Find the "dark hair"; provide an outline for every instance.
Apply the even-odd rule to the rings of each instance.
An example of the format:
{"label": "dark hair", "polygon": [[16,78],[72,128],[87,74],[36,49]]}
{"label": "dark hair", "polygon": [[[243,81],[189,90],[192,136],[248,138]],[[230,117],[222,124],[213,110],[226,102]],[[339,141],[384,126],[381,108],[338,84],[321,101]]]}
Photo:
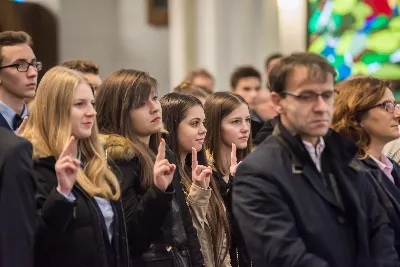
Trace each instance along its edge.
{"label": "dark hair", "polygon": [[[208,132],[213,134],[206,135],[205,142],[205,146],[208,152],[212,155],[213,161],[213,166],[214,170],[224,175],[228,175],[228,173],[224,173],[224,169],[220,152],[222,140],[221,133],[221,124],[222,120],[242,104],[248,105],[244,98],[239,95],[229,92],[216,92],[207,100],[204,107],[205,111],[206,121],[205,125]],[[238,161],[242,161],[251,151],[252,147],[252,139],[250,134],[246,149],[238,149],[237,156]]]}
{"label": "dark hair", "polygon": [[272,61],[276,59],[279,59],[284,57],[283,54],[279,53],[274,53],[270,55],[265,59],[265,68],[268,69],[269,65],[271,62]]}
{"label": "dark hair", "polygon": [[100,133],[105,134],[113,134],[122,136],[129,140],[137,155],[141,166],[141,175],[142,179],[141,184],[144,189],[149,188],[153,183],[153,168],[160,138],[162,133],[156,133],[150,136],[149,148],[139,140],[133,131],[132,123],[129,115],[131,110],[140,106],[140,103],[147,101],[152,91],[157,89],[157,81],[152,77],[146,73],[140,71],[128,69],[122,69],[113,73],[105,79],[99,89],[96,99],[97,120]]}
{"label": "dark hair", "polygon": [[5,32],[0,32],[0,64],[2,63],[3,57],[1,51],[2,53],[2,48],[5,46],[13,46],[21,44],[26,44],[32,47],[33,45],[32,39],[30,35],[25,32],[21,31],[3,31]]}
{"label": "dark hair", "polygon": [[[176,154],[181,177],[181,181],[183,185],[186,194],[188,194],[192,183],[191,154],[187,155],[185,162],[181,162],[181,158],[179,154],[178,131],[179,124],[186,118],[188,109],[197,105],[203,107],[201,102],[195,97],[174,92],[166,95],[160,100],[162,108],[163,120],[168,132],[165,137],[166,142],[171,150]],[[210,186],[212,193],[206,216],[211,230],[212,243],[210,244],[213,248],[215,266],[221,266],[223,260],[229,252],[228,248],[224,246],[224,240],[226,235],[227,242],[230,242],[229,225],[222,198],[220,195],[218,187],[213,178],[210,181]],[[204,150],[203,148],[202,150],[198,152],[198,163],[207,167],[207,163]]]}
{"label": "dark hair", "polygon": [[289,56],[283,58],[271,69],[268,80],[269,82],[269,89],[272,91],[284,96],[283,92],[287,89],[288,79],[294,71],[299,67],[305,67],[308,71],[308,78],[310,81],[325,82],[327,78],[327,74],[332,74],[335,79],[336,75],[336,72],[334,67],[325,59],[321,56],[310,52],[303,52],[299,53],[295,53]]}
{"label": "dark hair", "polygon": [[356,143],[358,147],[361,158],[367,157],[367,152],[366,152],[370,145],[371,139],[367,131],[359,125],[361,121],[367,113],[369,109],[378,104],[385,94],[387,88],[389,88],[389,82],[371,77],[355,77],[341,82],[337,84],[338,94],[335,99],[332,126],[333,129],[342,135]]}
{"label": "dark hair", "polygon": [[212,94],[207,90],[202,87],[196,86],[195,86],[188,81],[184,81],[179,85],[176,87],[175,87],[173,91],[178,93],[195,96],[196,97],[201,97],[206,98]]}
{"label": "dark hair", "polygon": [[70,69],[76,70],[83,73],[90,73],[96,75],[100,74],[99,73],[99,67],[97,64],[90,60],[70,60],[61,64],[61,65]]}
{"label": "dark hair", "polygon": [[231,88],[234,89],[236,88],[240,80],[244,78],[248,78],[253,77],[259,79],[261,83],[261,75],[259,71],[258,71],[254,68],[250,66],[242,66],[237,68],[233,71],[233,72],[230,79]]}

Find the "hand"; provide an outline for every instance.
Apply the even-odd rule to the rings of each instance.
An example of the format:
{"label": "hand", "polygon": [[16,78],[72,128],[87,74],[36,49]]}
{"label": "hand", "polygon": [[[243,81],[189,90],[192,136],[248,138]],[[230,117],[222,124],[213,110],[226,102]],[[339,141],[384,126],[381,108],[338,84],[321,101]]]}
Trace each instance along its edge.
{"label": "hand", "polygon": [[236,171],[237,167],[241,162],[237,163],[236,149],[236,145],[232,143],[231,160],[230,173],[233,177],[234,176],[236,175]]}
{"label": "hand", "polygon": [[175,173],[176,165],[174,164],[170,164],[168,160],[166,159],[165,158],[165,140],[161,139],[158,149],[158,154],[157,154],[153,172],[154,172],[154,183],[158,189],[159,189],[165,192],[168,187],[171,183],[173,179],[174,171]]}
{"label": "hand", "polygon": [[28,116],[25,116],[21,124],[18,129],[17,134],[19,136],[21,136],[23,133],[26,127],[28,120]]}
{"label": "hand", "polygon": [[195,185],[200,187],[204,189],[208,189],[209,187],[211,177],[212,173],[212,168],[201,165],[198,165],[197,156],[197,150],[194,148],[192,148],[192,181]]}
{"label": "hand", "polygon": [[80,168],[80,161],[73,157],[73,151],[76,151],[77,147],[77,141],[72,135],[70,139],[64,148],[59,158],[56,163],[55,168],[58,181],[57,191],[61,193],[66,196],[69,195],[76,181],[77,175]]}

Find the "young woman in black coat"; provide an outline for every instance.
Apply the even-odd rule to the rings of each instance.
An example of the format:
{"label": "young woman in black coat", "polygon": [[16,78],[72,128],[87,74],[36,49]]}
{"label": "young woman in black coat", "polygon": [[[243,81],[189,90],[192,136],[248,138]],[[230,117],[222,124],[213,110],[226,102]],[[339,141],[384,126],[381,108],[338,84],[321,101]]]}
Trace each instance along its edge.
{"label": "young woman in black coat", "polygon": [[371,182],[382,206],[385,210],[395,234],[395,249],[400,257],[400,166],[394,161],[386,157],[382,152],[384,146],[391,141],[400,137],[399,129],[400,115],[400,110],[390,89],[388,82],[370,77],[359,77],[341,82],[337,87],[339,94],[336,96],[333,117],[332,128],[344,136],[350,139],[357,144],[361,161],[366,169]]}
{"label": "young woman in black coat", "polygon": [[145,73],[133,70],[124,69],[113,73],[105,79],[96,96],[99,129],[103,136],[108,160],[121,181],[123,207],[125,211],[130,253],[134,266],[168,267],[177,266],[203,266],[204,262],[200,249],[200,245],[188,209],[180,181],[179,173],[175,171],[175,160],[174,156],[165,145],[165,141],[160,139],[163,129],[160,103],[157,97],[157,81]]}
{"label": "young woman in black coat", "polygon": [[35,99],[30,108],[30,117],[23,134],[32,143],[35,175],[38,183],[37,203],[39,218],[35,244],[35,266],[42,267],[68,267],[72,266],[111,267],[129,267],[129,258],[123,211],[120,200],[120,188],[117,178],[108,168],[103,148],[98,136],[93,91],[85,77],[78,72],[62,67],[55,67],[45,74],[37,90]]}
{"label": "young woman in black coat", "polygon": [[205,140],[205,146],[208,153],[208,161],[213,170],[213,178],[218,186],[226,207],[229,217],[231,232],[230,256],[232,267],[246,267],[251,266],[251,261],[247,252],[242,235],[234,217],[232,211],[232,184],[238,163],[246,156],[250,153],[252,144],[251,141],[251,122],[249,109],[247,103],[241,96],[228,92],[216,92],[208,98],[204,106],[206,121],[205,125],[208,132],[213,134],[207,134]]}

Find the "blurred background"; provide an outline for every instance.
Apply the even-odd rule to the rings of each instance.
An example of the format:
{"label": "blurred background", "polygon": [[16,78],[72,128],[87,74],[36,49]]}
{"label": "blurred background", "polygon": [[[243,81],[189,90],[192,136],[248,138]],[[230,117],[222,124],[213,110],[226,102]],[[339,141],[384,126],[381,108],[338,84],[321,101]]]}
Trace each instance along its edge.
{"label": "blurred background", "polygon": [[[45,70],[68,59],[90,59],[100,65],[100,74],[103,79],[111,72],[121,68],[131,68],[147,71],[159,81],[161,94],[165,94],[181,82],[189,71],[196,68],[205,68],[215,76],[216,91],[230,90],[229,78],[234,68],[240,65],[253,65],[263,74],[266,56],[277,52],[288,54],[299,51],[311,50],[324,56],[335,66],[339,74],[338,79],[344,79],[352,75],[371,75],[394,81],[396,89],[400,89],[396,80],[400,80],[400,23],[399,10],[400,0],[211,0],[30,0],[20,1],[0,0],[0,31],[9,30],[23,30],[31,34],[35,43],[36,56],[44,63]],[[266,84],[264,75],[262,85]]]}

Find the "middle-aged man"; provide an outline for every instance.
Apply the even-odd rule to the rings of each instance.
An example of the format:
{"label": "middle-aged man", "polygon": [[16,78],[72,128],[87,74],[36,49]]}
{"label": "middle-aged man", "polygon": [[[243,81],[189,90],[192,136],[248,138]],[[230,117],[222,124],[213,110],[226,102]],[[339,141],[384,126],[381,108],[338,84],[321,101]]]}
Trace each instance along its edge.
{"label": "middle-aged man", "polygon": [[387,219],[367,178],[356,157],[358,148],[352,143],[330,129],[333,107],[335,70],[327,61],[318,55],[306,52],[291,55],[282,59],[271,71],[269,80],[272,92],[271,96],[279,116],[272,135],[260,144],[238,167],[233,186],[233,210],[242,232],[252,261],[255,266],[310,267],[323,267],[400,266],[394,246],[394,236]]}
{"label": "middle-aged man", "polygon": [[32,49],[32,41],[30,36],[24,32],[6,31],[0,33],[0,126],[13,131],[16,133],[23,120],[24,117],[28,115],[28,111],[25,102],[34,97],[37,85],[38,71],[42,70],[42,63],[38,62]]}
{"label": "middle-aged man", "polygon": [[33,266],[34,235],[36,224],[36,213],[35,194],[36,188],[33,175],[32,146],[28,141],[17,136],[12,131],[0,126],[0,226],[0,267],[29,267]]}

